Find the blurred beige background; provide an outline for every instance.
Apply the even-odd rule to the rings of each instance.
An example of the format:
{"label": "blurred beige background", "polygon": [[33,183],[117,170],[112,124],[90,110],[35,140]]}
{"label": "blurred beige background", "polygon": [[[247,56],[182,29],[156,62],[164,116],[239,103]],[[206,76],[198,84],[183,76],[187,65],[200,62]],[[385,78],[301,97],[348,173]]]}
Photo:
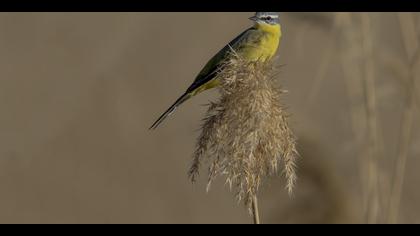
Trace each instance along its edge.
{"label": "blurred beige background", "polygon": [[[217,91],[207,92],[187,102],[156,131],[148,131],[149,126],[187,87],[207,60],[230,40],[252,23],[246,19],[254,13],[0,13],[0,223],[250,223],[251,219],[242,205],[238,204],[221,178],[206,194],[206,170],[202,168],[200,181],[193,185],[186,178],[200,123],[206,108],[202,105],[217,97]],[[282,13],[281,18],[283,34],[278,63],[284,64],[278,80],[289,92],[284,101],[292,115],[290,122],[299,140],[299,178],[293,198],[288,198],[281,176],[275,177],[264,186],[260,198],[262,221],[266,223],[344,223],[387,222],[398,152],[401,148],[401,127],[405,127],[406,87],[409,70],[398,15],[394,13],[369,13],[371,26],[369,38],[359,29],[360,13],[340,18],[335,13]],[[417,102],[406,116],[411,119],[402,190],[397,223],[420,223],[419,158],[420,150],[419,107]],[[374,144],[379,151],[375,159],[369,158],[369,125],[365,121],[364,102],[369,93],[364,90],[364,66],[369,62],[360,57],[345,57],[355,52],[360,36],[363,45],[372,37],[375,96],[375,118],[380,139]],[[357,71],[345,63],[346,58],[361,69],[360,81],[348,75]],[[370,198],[369,183],[376,176],[376,197]],[[353,21],[348,28],[343,27],[345,18]],[[411,88],[420,94],[420,81]],[[415,30],[420,27],[415,13]],[[374,167],[368,160],[376,160]]]}

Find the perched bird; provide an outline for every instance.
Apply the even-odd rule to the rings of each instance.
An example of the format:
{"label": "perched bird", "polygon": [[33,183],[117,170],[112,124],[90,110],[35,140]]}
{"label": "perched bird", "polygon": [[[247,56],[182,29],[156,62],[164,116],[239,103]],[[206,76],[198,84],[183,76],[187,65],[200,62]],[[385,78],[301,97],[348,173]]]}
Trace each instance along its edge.
{"label": "perched bird", "polygon": [[161,124],[163,120],[173,113],[175,109],[187,100],[205,90],[219,86],[219,82],[217,78],[217,73],[222,70],[225,63],[232,55],[232,50],[244,60],[255,61],[259,60],[264,61],[271,59],[275,54],[278,48],[281,36],[281,28],[279,20],[279,15],[275,12],[256,12],[255,16],[248,18],[255,22],[253,26],[249,28],[235,38],[210,59],[204,67],[199,73],[193,82],[182,96],[177,99],[174,104],[159,117],[149,129],[155,129]]}

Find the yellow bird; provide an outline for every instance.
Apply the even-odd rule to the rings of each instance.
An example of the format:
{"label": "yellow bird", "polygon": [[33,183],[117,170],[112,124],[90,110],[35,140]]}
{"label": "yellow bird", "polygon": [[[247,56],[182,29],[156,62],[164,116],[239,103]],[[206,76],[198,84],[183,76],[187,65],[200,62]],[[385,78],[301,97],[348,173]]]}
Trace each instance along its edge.
{"label": "yellow bird", "polygon": [[215,55],[211,58],[197,76],[193,82],[182,96],[177,99],[174,104],[159,117],[149,129],[156,129],[162,122],[166,118],[174,112],[176,108],[190,98],[205,90],[216,87],[220,84],[216,76],[219,71],[224,69],[222,67],[232,54],[230,53],[232,49],[242,58],[246,60],[253,61],[259,60],[264,61],[271,59],[275,54],[278,48],[281,36],[281,28],[278,14],[275,12],[256,12],[255,16],[248,18],[255,22],[253,26],[246,30],[230,42]]}

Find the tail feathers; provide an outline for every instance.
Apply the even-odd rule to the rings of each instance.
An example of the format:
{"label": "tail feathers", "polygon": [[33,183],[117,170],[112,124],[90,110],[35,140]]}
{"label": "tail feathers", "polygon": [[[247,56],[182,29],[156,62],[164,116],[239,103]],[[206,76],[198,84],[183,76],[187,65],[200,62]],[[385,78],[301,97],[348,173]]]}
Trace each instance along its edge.
{"label": "tail feathers", "polygon": [[175,111],[177,107],[183,103],[191,97],[191,94],[189,93],[184,93],[181,97],[177,99],[175,103],[160,116],[153,124],[149,129],[153,130],[157,128],[163,121]]}

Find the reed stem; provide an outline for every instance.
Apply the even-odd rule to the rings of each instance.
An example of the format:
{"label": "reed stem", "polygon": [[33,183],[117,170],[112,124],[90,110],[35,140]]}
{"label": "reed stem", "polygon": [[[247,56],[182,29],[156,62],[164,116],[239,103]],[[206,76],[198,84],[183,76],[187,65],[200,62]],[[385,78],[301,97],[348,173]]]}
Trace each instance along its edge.
{"label": "reed stem", "polygon": [[259,211],[258,204],[258,200],[256,195],[254,195],[252,199],[252,212],[254,224],[260,224]]}

